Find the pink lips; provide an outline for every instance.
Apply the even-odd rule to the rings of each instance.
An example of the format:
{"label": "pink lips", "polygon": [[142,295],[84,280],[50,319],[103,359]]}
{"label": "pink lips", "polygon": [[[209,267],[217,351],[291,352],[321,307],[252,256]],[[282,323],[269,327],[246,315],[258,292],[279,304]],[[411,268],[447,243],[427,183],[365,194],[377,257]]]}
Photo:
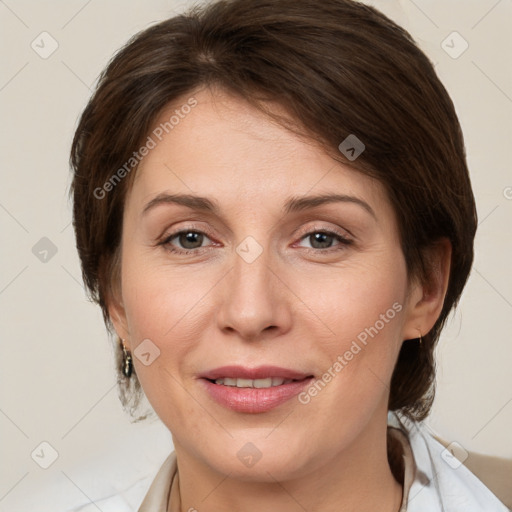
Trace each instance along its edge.
{"label": "pink lips", "polygon": [[[286,402],[298,394],[312,382],[314,376],[292,370],[273,366],[263,366],[256,368],[246,368],[239,366],[224,366],[202,374],[200,379],[209,394],[217,403],[237,412],[250,413],[260,413],[268,411]],[[232,378],[257,379],[263,379],[271,377],[276,377],[284,379],[294,379],[292,382],[268,388],[240,388],[216,384],[214,380],[227,377]]]}

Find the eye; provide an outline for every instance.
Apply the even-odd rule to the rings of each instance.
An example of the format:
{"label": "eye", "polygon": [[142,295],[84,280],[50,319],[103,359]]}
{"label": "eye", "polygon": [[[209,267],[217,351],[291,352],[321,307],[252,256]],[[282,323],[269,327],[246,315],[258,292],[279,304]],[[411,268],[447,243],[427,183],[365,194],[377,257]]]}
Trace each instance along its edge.
{"label": "eye", "polygon": [[[316,251],[327,252],[342,250],[353,242],[352,240],[346,237],[346,235],[336,231],[321,229],[314,229],[316,230],[310,231],[301,237],[301,240],[309,241],[311,246],[305,248]],[[336,245],[335,242],[339,242]]]}
{"label": "eye", "polygon": [[[203,242],[210,238],[204,233],[197,230],[185,229],[166,236],[160,244],[161,245],[171,252],[186,254],[199,251],[196,250],[203,248]],[[176,239],[176,242],[182,246],[176,248],[172,241]]]}
{"label": "eye", "polygon": [[[208,247],[207,240],[211,241],[207,234],[202,231],[194,229],[182,229],[166,236],[159,244],[171,253],[184,254],[198,254]],[[301,241],[305,240],[310,242],[310,247],[303,247],[309,251],[327,253],[342,250],[354,242],[343,233],[336,231],[317,228],[312,228],[300,237]]]}

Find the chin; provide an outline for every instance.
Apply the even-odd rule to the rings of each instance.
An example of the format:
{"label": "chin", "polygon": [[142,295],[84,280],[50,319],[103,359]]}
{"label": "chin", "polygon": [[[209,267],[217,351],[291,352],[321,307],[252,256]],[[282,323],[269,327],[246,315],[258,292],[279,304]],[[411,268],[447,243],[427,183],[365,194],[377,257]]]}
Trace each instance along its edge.
{"label": "chin", "polygon": [[261,441],[231,441],[228,445],[220,446],[213,452],[203,454],[203,462],[216,471],[242,481],[265,482],[285,481],[303,476],[311,469],[308,464],[308,456],[303,449],[290,447],[290,443],[284,444],[279,441],[279,446],[275,446],[271,441],[262,439]]}

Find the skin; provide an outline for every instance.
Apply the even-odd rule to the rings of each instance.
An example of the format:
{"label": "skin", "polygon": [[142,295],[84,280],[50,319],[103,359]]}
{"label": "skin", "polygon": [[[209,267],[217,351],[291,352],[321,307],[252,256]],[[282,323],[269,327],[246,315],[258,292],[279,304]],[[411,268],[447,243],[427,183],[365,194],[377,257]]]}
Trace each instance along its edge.
{"label": "skin", "polygon": [[[447,285],[450,249],[446,242],[433,254],[435,271],[428,286],[408,277],[394,212],[381,184],[333,160],[317,145],[285,130],[243,101],[221,90],[204,88],[188,95],[163,112],[155,125],[168,120],[171,112],[193,95],[199,104],[144,157],[125,202],[122,244],[122,272],[117,295],[109,301],[109,311],[117,332],[132,352],[147,338],[161,351],[148,367],[134,356],[135,369],[151,405],[172,434],[178,462],[182,511],[193,507],[201,512],[280,510],[286,512],[307,511],[398,511],[403,487],[393,478],[386,456],[386,430],[389,383],[402,341],[427,333],[438,319]],[[201,372],[232,363],[250,367],[266,364],[295,369],[320,378],[364,329],[374,325],[396,302],[403,307],[307,405],[294,398],[270,411],[258,414],[233,412],[212,400],[197,378]],[[282,213],[283,204],[290,198],[334,192],[361,199],[374,213],[353,202],[330,203],[292,213]],[[142,213],[147,203],[163,192],[205,196],[219,203],[219,213],[206,212],[169,202]],[[262,253],[250,264],[240,257],[235,248],[249,235],[261,245]],[[236,453],[250,441],[263,455],[253,467],[244,466]],[[334,237],[318,242],[313,234],[333,229],[353,242],[347,245]],[[205,233],[196,240],[171,235],[181,230]],[[192,250],[189,254],[171,253],[169,247]]]}

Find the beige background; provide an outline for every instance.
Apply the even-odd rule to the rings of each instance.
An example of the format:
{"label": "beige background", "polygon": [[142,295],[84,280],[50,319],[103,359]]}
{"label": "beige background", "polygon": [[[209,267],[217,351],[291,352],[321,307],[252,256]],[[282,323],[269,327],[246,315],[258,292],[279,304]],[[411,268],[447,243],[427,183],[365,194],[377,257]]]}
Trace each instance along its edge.
{"label": "beige background", "polygon": [[[2,119],[0,213],[3,240],[0,279],[1,337],[0,386],[0,511],[58,511],[89,502],[139,481],[144,485],[172,449],[170,435],[158,420],[134,426],[122,411],[116,393],[112,353],[98,307],[86,302],[70,221],[68,152],[77,117],[85,105],[97,77],[115,50],[137,31],[180,10],[190,2],[163,1],[79,0],[66,1],[0,0],[0,30],[3,50],[0,83],[0,106]],[[408,29],[433,62],[455,103],[465,135],[469,163],[480,215],[475,266],[457,312],[442,337],[439,352],[438,395],[429,424],[443,438],[460,443],[465,449],[512,458],[512,338],[512,177],[509,153],[512,140],[512,103],[511,50],[512,4],[510,0],[376,1],[370,2]],[[59,453],[56,462],[44,471],[31,457],[31,453],[45,440]],[[58,42],[58,49],[45,60],[31,48],[31,43],[45,30]],[[456,30],[470,46],[455,60],[440,45]],[[50,239],[58,251],[44,264],[31,251],[42,237]],[[462,48],[463,40],[448,38],[452,53]]]}

